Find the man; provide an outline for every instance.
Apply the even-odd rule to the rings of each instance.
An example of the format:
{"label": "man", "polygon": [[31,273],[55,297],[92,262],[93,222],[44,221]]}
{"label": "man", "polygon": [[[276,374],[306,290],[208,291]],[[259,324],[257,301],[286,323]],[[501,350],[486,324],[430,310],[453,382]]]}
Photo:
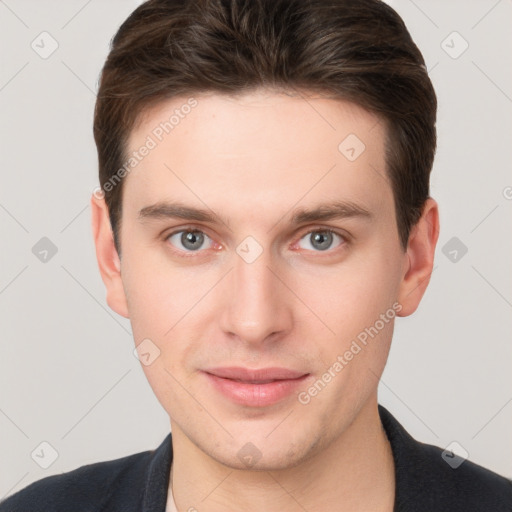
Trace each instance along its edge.
{"label": "man", "polygon": [[312,0],[152,0],[141,5],[118,30],[102,74],[93,127],[98,150],[101,188],[91,198],[96,253],[110,308],[130,320],[146,378],[170,417],[171,433],[157,450],[84,467],[41,480],[1,503],[0,511],[233,511],[512,511],[512,487],[506,479],[466,460],[454,470],[441,456],[442,449],[415,442],[387,410],[377,404],[377,387],[389,352],[395,318],[414,313],[428,285],[439,229],[437,204],[429,195],[429,178],[435,150],[436,98],[421,55],[395,11],[377,0],[340,1]]}

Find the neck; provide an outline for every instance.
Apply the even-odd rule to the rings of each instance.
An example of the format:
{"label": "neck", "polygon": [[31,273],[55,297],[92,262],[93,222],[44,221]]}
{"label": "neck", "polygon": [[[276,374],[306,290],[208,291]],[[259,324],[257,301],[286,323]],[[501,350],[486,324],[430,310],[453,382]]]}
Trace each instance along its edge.
{"label": "neck", "polygon": [[375,512],[392,512],[395,490],[394,464],[391,448],[381,423],[376,400],[365,405],[347,429],[333,442],[320,452],[293,467],[271,471],[261,471],[233,469],[213,459],[193,444],[175,424],[171,422],[173,435],[173,460],[170,483],[178,510],[201,510],[206,508],[211,512],[232,510],[235,503],[237,509],[252,512],[264,510],[270,512],[283,510],[317,512],[341,511],[360,512],[371,510]]}

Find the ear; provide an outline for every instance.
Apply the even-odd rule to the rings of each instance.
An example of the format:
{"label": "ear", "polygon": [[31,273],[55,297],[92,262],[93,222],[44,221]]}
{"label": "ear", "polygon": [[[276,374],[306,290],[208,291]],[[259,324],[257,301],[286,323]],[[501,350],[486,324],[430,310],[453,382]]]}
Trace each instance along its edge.
{"label": "ear", "polygon": [[114,240],[107,208],[104,198],[98,198],[93,194],[91,198],[92,225],[92,229],[96,250],[96,255],[101,276],[106,288],[106,300],[110,308],[123,317],[129,318],[126,296],[123,286],[121,275],[121,262],[114,244]]}
{"label": "ear", "polygon": [[398,316],[407,316],[413,313],[417,309],[429,283],[433,267],[434,255],[439,233],[439,217],[438,206],[435,200],[429,198],[425,203],[420,219],[412,229],[409,238],[406,252],[408,261],[407,267],[404,272],[399,292],[399,303],[403,306]]}

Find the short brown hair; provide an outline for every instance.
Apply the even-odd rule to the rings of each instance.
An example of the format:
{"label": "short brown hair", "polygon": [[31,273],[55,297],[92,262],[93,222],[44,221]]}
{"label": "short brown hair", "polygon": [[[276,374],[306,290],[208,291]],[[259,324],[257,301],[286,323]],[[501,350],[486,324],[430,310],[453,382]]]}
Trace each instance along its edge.
{"label": "short brown hair", "polygon": [[418,221],[429,192],[429,178],[436,146],[436,97],[421,54],[398,14],[380,0],[149,0],[138,7],[121,26],[111,42],[111,50],[102,71],[95,110],[94,135],[98,151],[100,185],[105,197],[117,250],[120,254],[120,226],[122,207],[122,183],[112,187],[112,179],[126,160],[127,140],[141,113],[159,102],[176,96],[207,92],[235,95],[263,87],[296,91],[311,91],[350,101],[378,115],[386,124],[387,141],[386,170],[393,190],[399,235],[402,245],[406,249],[411,227]]}

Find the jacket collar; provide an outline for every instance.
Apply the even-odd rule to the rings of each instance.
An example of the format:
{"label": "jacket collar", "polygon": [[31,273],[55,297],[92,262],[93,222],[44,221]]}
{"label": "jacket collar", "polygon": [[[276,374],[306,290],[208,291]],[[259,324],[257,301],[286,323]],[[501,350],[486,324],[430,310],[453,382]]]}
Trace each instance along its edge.
{"label": "jacket collar", "polygon": [[[425,458],[425,445],[415,440],[394,417],[387,409],[380,405],[378,407],[381,421],[391,446],[395,469],[395,495],[394,512],[403,512],[413,510],[417,512],[431,511],[429,504],[437,476],[432,467],[432,462]],[[439,455],[439,464],[445,464],[442,460]]]}

